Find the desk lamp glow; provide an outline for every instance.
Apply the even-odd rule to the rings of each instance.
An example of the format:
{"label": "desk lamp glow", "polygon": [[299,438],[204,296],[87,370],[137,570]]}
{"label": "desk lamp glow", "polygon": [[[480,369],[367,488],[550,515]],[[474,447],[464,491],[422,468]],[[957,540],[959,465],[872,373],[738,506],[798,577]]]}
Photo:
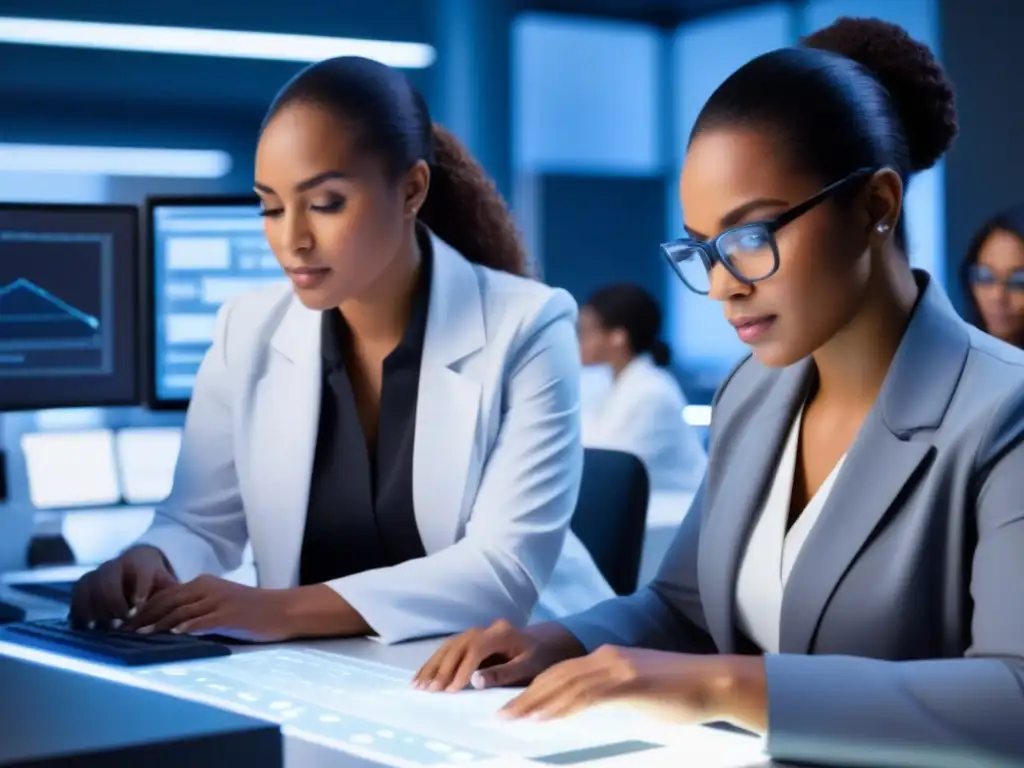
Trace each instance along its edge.
{"label": "desk lamp glow", "polygon": [[431,45],[419,43],[293,34],[128,24],[11,17],[0,17],[0,43],[6,43],[234,58],[310,62],[343,55],[355,55],[373,59],[393,67],[414,69],[430,67],[437,53]]}

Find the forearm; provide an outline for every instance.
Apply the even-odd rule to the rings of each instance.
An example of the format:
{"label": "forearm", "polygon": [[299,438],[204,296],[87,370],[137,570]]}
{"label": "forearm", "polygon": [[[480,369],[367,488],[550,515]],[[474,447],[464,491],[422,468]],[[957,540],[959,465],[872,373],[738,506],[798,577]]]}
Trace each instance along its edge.
{"label": "forearm", "polygon": [[320,584],[289,589],[287,614],[289,626],[289,635],[294,638],[347,637],[373,634],[373,630],[362,616],[343,598],[335,591],[326,585]]}

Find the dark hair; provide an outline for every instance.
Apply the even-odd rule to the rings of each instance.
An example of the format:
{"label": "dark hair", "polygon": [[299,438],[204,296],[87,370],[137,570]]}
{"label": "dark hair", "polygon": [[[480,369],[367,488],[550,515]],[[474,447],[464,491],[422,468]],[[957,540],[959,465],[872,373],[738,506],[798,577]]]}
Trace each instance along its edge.
{"label": "dark hair", "polygon": [[1008,232],[1024,242],[1024,205],[1017,205],[1001,211],[984,223],[980,229],[973,235],[960,266],[960,283],[966,298],[969,322],[984,330],[980,312],[970,287],[970,268],[978,262],[981,249],[992,234],[998,231]]}
{"label": "dark hair", "polygon": [[291,79],[276,96],[263,123],[264,128],[277,113],[293,103],[311,103],[324,107],[355,128],[362,149],[381,157],[391,179],[396,179],[420,160],[426,161],[431,169],[431,186],[418,218],[442,239],[472,262],[517,275],[527,275],[527,260],[519,234],[506,205],[491,179],[453,134],[432,123],[426,102],[401,72],[369,59],[348,56],[329,59],[310,65]]}
{"label": "dark hair", "polygon": [[651,294],[636,284],[620,283],[606,286],[595,291],[585,303],[598,317],[606,329],[622,329],[627,335],[631,349],[636,354],[649,353],[658,366],[668,366],[671,357],[669,348],[659,337],[662,321],[662,314],[658,303]]}
{"label": "dark hair", "polygon": [[[911,38],[902,27],[879,20],[844,17],[801,40],[801,47],[780,49],[757,57],[736,71],[714,92],[699,115],[690,140],[710,128],[728,124],[770,129],[783,141],[798,169],[819,176],[823,185],[834,182],[860,169],[889,167],[898,172],[906,186],[912,174],[931,167],[945,153],[958,133],[952,85],[928,48]],[[905,227],[901,218],[895,232],[897,245],[906,252]]]}

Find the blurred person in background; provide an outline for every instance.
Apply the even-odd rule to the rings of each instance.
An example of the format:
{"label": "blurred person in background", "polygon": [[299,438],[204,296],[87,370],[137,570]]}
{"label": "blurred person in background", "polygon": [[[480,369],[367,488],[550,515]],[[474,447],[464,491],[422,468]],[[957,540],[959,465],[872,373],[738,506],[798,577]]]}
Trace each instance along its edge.
{"label": "blurred person in background", "polygon": [[647,469],[652,493],[661,491],[696,492],[706,468],[706,454],[695,429],[686,423],[682,412],[687,402],[676,378],[667,370],[671,352],[661,338],[662,313],[656,299],[640,286],[624,283],[606,286],[596,291],[581,308],[578,326],[582,363],[586,366],[604,366],[611,372],[611,386],[583,413],[583,446],[624,451],[640,457]]}
{"label": "blurred person in background", "polygon": [[968,293],[968,319],[990,334],[1017,347],[1024,348],[1024,206],[1019,205],[1002,211],[985,223],[972,239],[961,267],[961,280]]}

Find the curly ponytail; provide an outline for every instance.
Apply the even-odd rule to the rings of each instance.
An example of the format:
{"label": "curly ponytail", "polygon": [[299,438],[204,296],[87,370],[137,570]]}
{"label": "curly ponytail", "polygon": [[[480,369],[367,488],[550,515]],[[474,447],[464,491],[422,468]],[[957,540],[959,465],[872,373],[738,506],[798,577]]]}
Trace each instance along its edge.
{"label": "curly ponytail", "polygon": [[517,275],[526,275],[528,271],[526,254],[516,226],[505,202],[484,170],[457,138],[445,128],[435,123],[433,127],[433,157],[430,189],[418,217],[439,237],[472,262]]}
{"label": "curly ponytail", "polygon": [[[954,90],[932,52],[900,27],[877,19],[843,18],[805,38],[800,48],[785,48],[766,53],[748,62],[724,81],[704,105],[693,134],[715,127],[746,127],[769,131],[799,170],[812,173],[824,187],[862,168],[892,168],[907,183],[913,174],[934,165],[952,144],[957,132]],[[902,217],[897,224],[897,240],[903,227]]]}

